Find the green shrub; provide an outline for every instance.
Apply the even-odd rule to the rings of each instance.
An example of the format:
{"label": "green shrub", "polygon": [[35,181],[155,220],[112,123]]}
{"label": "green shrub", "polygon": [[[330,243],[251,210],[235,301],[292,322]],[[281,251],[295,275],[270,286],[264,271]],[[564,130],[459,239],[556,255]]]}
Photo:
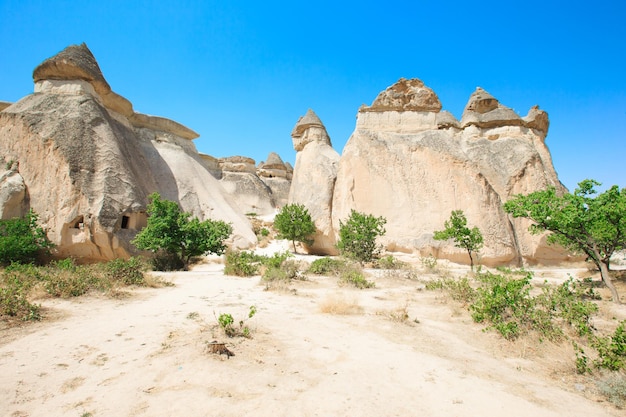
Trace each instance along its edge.
{"label": "green shrub", "polygon": [[312,262],[307,272],[312,273],[318,275],[339,275],[342,269],[346,268],[346,263],[344,260],[336,259],[328,257],[320,258]]}
{"label": "green shrub", "polygon": [[217,320],[220,327],[228,337],[242,336],[247,338],[251,337],[251,330],[245,323],[248,319],[253,318],[257,311],[256,306],[250,306],[247,318],[239,321],[239,327],[235,327],[235,321],[232,315],[228,313],[221,313]]}
{"label": "green shrub", "polygon": [[224,273],[227,275],[244,276],[252,276],[257,274],[260,266],[260,257],[249,251],[227,251],[226,256]]}
{"label": "green shrub", "polygon": [[288,204],[281,209],[274,219],[274,226],[279,232],[278,239],[287,239],[291,241],[295,252],[296,252],[296,242],[302,242],[308,245],[313,243],[312,237],[316,231],[316,227],[312,219],[310,214],[305,206],[301,204]]}
{"label": "green shrub", "polygon": [[85,294],[93,288],[104,289],[110,288],[110,284],[98,280],[89,267],[76,267],[76,269],[67,269],[61,268],[51,269],[44,282],[44,287],[47,293],[54,297],[68,298],[73,297],[77,297]]}
{"label": "green shrub", "polygon": [[375,242],[377,238],[385,234],[384,226],[387,220],[382,217],[377,217],[365,214],[352,210],[350,215],[345,224],[340,220],[339,239],[337,247],[342,255],[355,260],[361,263],[370,262],[377,258],[383,247]]}
{"label": "green shrub", "polygon": [[185,264],[177,254],[174,254],[163,251],[156,251],[153,255],[149,260],[151,266],[153,270],[158,271],[176,271],[181,270],[185,268]]}
{"label": "green shrub", "polygon": [[394,270],[407,268],[407,264],[397,259],[391,255],[387,255],[376,260],[375,265],[376,268]]}
{"label": "green shrub", "polygon": [[[476,299],[470,306],[473,321],[490,323],[489,328],[495,328],[506,340],[515,340],[523,331],[525,332],[533,327],[533,321],[539,318],[535,314],[535,301],[530,295],[530,280],[532,276],[529,273],[526,277],[519,279],[513,279],[509,277],[486,272],[477,274],[477,279],[481,282],[481,286],[476,290]],[[544,327],[544,321],[539,327]]]}
{"label": "green shrub", "polygon": [[[149,196],[151,201],[147,207],[148,218],[146,227],[143,228],[131,242],[140,250],[149,250],[155,253],[159,252],[167,254],[167,259],[178,258],[176,262],[165,262],[165,266],[170,267],[176,265],[182,265],[181,269],[186,269],[192,258],[209,253],[220,255],[227,249],[224,242],[232,233],[232,226],[224,222],[210,219],[202,221],[196,218],[191,218],[191,214],[183,212],[175,201],[162,200],[158,193],[154,193]],[[162,263],[158,261],[153,264],[158,267]]]}
{"label": "green shrub", "polygon": [[107,277],[114,281],[121,282],[126,285],[141,285],[145,284],[144,272],[145,268],[140,259],[135,257],[132,257],[127,260],[120,258],[115,259],[106,263],[104,266]]}
{"label": "green shrub", "polygon": [[437,290],[435,289],[445,290],[450,296],[454,300],[459,302],[468,303],[474,300],[476,296],[476,292],[470,283],[469,279],[465,277],[458,279],[451,278],[442,278],[426,283],[425,288],[428,290]]}
{"label": "green shrub", "polygon": [[422,266],[427,269],[432,270],[436,269],[437,265],[437,260],[438,259],[431,255],[427,257],[422,257],[421,260]]}
{"label": "green shrub", "polygon": [[591,324],[591,318],[598,310],[597,305],[584,299],[588,293],[581,286],[579,282],[570,277],[567,281],[556,287],[552,286],[544,287],[541,295],[537,297],[538,304],[543,307],[545,312],[561,318],[566,323],[575,329],[579,336],[591,335],[593,332],[593,328]]}
{"label": "green shrub", "polygon": [[375,287],[375,283],[366,279],[361,269],[353,266],[344,268],[340,273],[339,277],[340,283],[348,284],[360,289],[371,288]]}
{"label": "green shrub", "polygon": [[261,263],[269,268],[280,268],[283,263],[289,258],[294,256],[287,251],[283,252],[278,252],[274,253],[271,257],[265,256],[255,255],[257,260],[261,262]]}
{"label": "green shrub", "polygon": [[592,344],[597,351],[598,355],[598,359],[595,361],[595,365],[600,368],[616,371],[626,368],[626,320],[619,323],[613,334],[603,337],[595,337]]}
{"label": "green shrub", "polygon": [[15,262],[20,263],[35,263],[41,255],[45,254],[52,245],[47,239],[45,231],[37,225],[38,217],[32,209],[24,218],[17,218],[6,220],[0,220],[0,265],[8,265]]}
{"label": "green shrub", "polygon": [[40,320],[40,306],[29,302],[28,295],[32,284],[26,280],[23,280],[19,273],[14,271],[10,272],[5,272],[2,274],[0,290],[0,316],[6,316],[19,318],[21,320]]}

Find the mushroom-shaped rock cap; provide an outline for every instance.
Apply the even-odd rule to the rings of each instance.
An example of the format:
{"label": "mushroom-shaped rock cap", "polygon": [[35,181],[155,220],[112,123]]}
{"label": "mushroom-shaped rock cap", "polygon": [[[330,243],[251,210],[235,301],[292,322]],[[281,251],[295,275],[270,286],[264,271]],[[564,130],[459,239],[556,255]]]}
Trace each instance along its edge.
{"label": "mushroom-shaped rock cap", "polygon": [[111,91],[110,87],[104,77],[94,56],[85,43],[78,45],[70,45],[56,55],[43,61],[33,72],[33,78],[34,82],[45,80],[82,80],[87,81],[94,85],[96,91],[103,90]]}
{"label": "mushroom-shaped rock cap", "polygon": [[380,93],[374,101],[371,106],[364,106],[359,110],[364,112],[403,111],[439,112],[442,106],[436,93],[417,78],[411,79],[400,78],[396,83]]}
{"label": "mushroom-shaped rock cap", "polygon": [[463,128],[472,125],[482,128],[490,128],[506,126],[523,126],[524,122],[518,114],[510,108],[503,105],[484,89],[477,87],[470,97],[462,115],[461,124]]}
{"label": "mushroom-shaped rock cap", "polygon": [[305,130],[310,127],[315,126],[320,127],[325,129],[325,127],[319,118],[316,114],[312,109],[308,109],[305,115],[300,117],[297,122],[292,131],[291,136],[301,136]]}
{"label": "mushroom-shaped rock cap", "polygon": [[264,167],[281,168],[285,168],[284,162],[283,161],[277,153],[273,152],[271,152],[268,156],[266,161],[263,164]]}
{"label": "mushroom-shaped rock cap", "polygon": [[299,118],[299,119],[291,133],[293,145],[296,151],[301,151],[309,142],[318,142],[331,145],[331,142],[325,127],[317,115],[310,109],[308,109],[307,113]]}
{"label": "mushroom-shaped rock cap", "polygon": [[470,97],[470,98],[463,112],[472,111],[482,114],[493,110],[498,108],[499,102],[490,94],[486,91],[480,87],[477,87]]}
{"label": "mushroom-shaped rock cap", "polygon": [[100,97],[106,107],[126,116],[131,116],[133,113],[132,105],[128,100],[112,91],[104,77],[94,56],[85,43],[78,45],[70,45],[56,55],[43,61],[33,72],[33,79],[35,83],[45,80],[83,80],[89,82]]}

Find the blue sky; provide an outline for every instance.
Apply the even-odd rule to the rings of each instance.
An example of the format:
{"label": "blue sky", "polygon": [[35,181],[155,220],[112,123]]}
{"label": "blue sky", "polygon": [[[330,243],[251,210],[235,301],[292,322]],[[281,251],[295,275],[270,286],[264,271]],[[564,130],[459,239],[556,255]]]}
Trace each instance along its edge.
{"label": "blue sky", "polygon": [[548,112],[551,124],[546,141],[561,181],[572,190],[581,179],[594,178],[607,185],[626,187],[626,4],[623,0],[571,1],[318,1],[314,2],[240,1],[60,1],[0,0],[0,100],[15,101],[32,92],[32,70],[42,61],[71,44],[88,43],[112,89],[131,101],[136,111],[171,118],[195,130],[202,136],[194,141],[199,151],[218,157],[243,154],[261,162],[273,150],[293,164],[295,159],[290,133],[298,118],[311,107],[325,124],[335,148],[340,154],[355,125],[356,112],[361,104],[371,104],[378,93],[402,78],[420,78],[437,93],[444,107],[459,118],[470,95],[478,85],[523,116],[535,103]]}

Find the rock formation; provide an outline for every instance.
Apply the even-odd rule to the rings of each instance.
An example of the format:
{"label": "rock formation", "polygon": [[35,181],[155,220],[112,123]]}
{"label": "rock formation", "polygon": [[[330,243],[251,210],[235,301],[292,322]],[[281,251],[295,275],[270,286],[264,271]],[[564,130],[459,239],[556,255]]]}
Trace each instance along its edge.
{"label": "rock formation", "polygon": [[265,162],[260,163],[257,168],[257,175],[267,186],[271,190],[272,204],[275,208],[280,208],[287,204],[290,190],[291,182],[293,175],[293,169],[287,164],[285,164],[278,154],[271,152]]}
{"label": "rock formation", "polygon": [[[247,219],[230,201],[219,183],[209,172],[190,139],[197,137],[195,132],[171,120],[133,112],[131,103],[111,90],[91,52],[84,44],[69,47],[34,69],[35,93],[22,99],[0,112],[0,153],[5,159],[17,162],[17,172],[26,189],[22,199],[15,174],[4,175],[0,187],[1,193],[10,195],[2,205],[4,218],[7,206],[14,212],[18,206],[22,212],[31,208],[37,213],[52,242],[56,244],[58,256],[72,256],[86,260],[104,260],[131,254],[135,251],[129,242],[146,223],[147,196],[156,190],[165,198],[179,202],[183,209],[202,219],[209,218],[224,220],[232,224],[234,229],[233,245],[247,248],[255,242],[256,238]],[[6,186],[9,176],[12,186]]]}
{"label": "rock formation", "polygon": [[297,152],[295,165],[289,197],[289,203],[303,204],[308,210],[316,226],[317,230],[312,246],[308,248],[311,253],[324,254],[336,254],[335,244],[336,240],[332,223],[333,195],[340,156],[332,147],[330,139],[323,124],[317,115],[310,108],[306,114],[299,119],[291,133],[294,148]]}
{"label": "rock formation", "polygon": [[[548,127],[548,115],[534,106],[523,119],[479,87],[471,96],[459,123],[450,112],[443,111],[435,93],[420,81],[400,79],[397,83],[382,92],[370,106],[364,106],[358,111],[356,128],[345,147],[340,160],[332,202],[323,206],[326,210],[332,207],[332,223],[336,234],[340,220],[347,219],[351,209],[387,218],[386,233],[383,240],[388,250],[432,254],[460,262],[468,262],[467,254],[449,243],[433,241],[433,231],[442,229],[452,210],[463,209],[471,226],[478,226],[485,238],[485,246],[481,253],[483,264],[560,261],[567,259],[567,254],[546,245],[542,237],[532,236],[527,232],[528,222],[510,218],[502,209],[502,204],[515,194],[527,193],[550,186],[564,190],[553,167],[549,152],[544,142]],[[298,186],[295,177],[291,192],[296,192]]]}
{"label": "rock formation", "polygon": [[254,159],[241,156],[233,156],[219,159],[220,168],[222,172],[220,182],[225,191],[229,194],[243,213],[249,214],[253,213],[257,215],[268,215],[274,213],[274,206],[272,202],[272,193],[270,188],[257,176],[255,163]]}

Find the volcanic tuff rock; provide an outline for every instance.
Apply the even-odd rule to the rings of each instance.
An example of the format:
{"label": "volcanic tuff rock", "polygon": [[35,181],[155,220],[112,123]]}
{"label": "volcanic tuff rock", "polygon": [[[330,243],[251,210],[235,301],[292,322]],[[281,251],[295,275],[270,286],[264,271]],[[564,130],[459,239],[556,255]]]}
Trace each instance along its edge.
{"label": "volcanic tuff rock", "polygon": [[31,208],[38,214],[60,256],[73,256],[87,260],[103,260],[131,254],[135,249],[128,243],[146,223],[147,196],[157,190],[164,198],[179,202],[183,209],[202,219],[209,218],[224,220],[234,225],[234,246],[248,247],[257,241],[248,220],[231,202],[219,183],[209,172],[190,139],[197,136],[193,131],[175,122],[162,118],[134,113],[131,103],[111,90],[89,49],[84,45],[70,47],[44,62],[34,70],[35,92],[0,112],[0,155],[18,162],[18,172],[26,186],[26,195],[22,202],[24,211]]}
{"label": "volcanic tuff rock", "polygon": [[336,254],[335,244],[336,240],[332,222],[332,205],[335,183],[340,155],[332,148],[330,139],[323,124],[317,115],[310,108],[306,114],[299,119],[292,132],[293,145],[297,153],[289,197],[289,203],[302,204],[307,208],[315,224],[317,229],[312,246],[308,248],[310,252],[321,254]]}
{"label": "volcanic tuff rock", "polygon": [[222,172],[220,182],[225,191],[229,194],[243,213],[254,213],[260,215],[268,215],[274,212],[274,207],[272,199],[272,190],[258,177],[254,159],[241,156],[233,156],[219,159],[220,168]]}
{"label": "volcanic tuff rock", "polygon": [[528,221],[510,218],[502,209],[502,204],[515,194],[528,193],[552,185],[565,192],[554,170],[549,152],[544,142],[548,126],[547,114],[535,107],[523,119],[479,87],[471,96],[459,123],[449,112],[440,111],[441,106],[435,94],[419,80],[402,79],[379,95],[371,107],[362,107],[357,116],[356,128],[345,147],[339,165],[332,203],[323,207],[332,209],[332,223],[336,234],[340,221],[348,218],[351,209],[387,218],[386,233],[383,240],[388,249],[446,257],[455,261],[468,262],[467,253],[454,247],[451,243],[433,241],[433,231],[442,229],[452,210],[463,209],[471,226],[478,226],[485,238],[485,248],[480,252],[484,264],[561,261],[568,258],[564,252],[546,245],[544,236],[532,236],[527,232]]}
{"label": "volcanic tuff rock", "polygon": [[288,201],[291,182],[293,175],[293,169],[289,165],[285,164],[278,154],[271,152],[266,160],[260,163],[257,169],[257,174],[262,181],[268,186],[272,194],[272,202],[273,206],[279,208],[287,204]]}

